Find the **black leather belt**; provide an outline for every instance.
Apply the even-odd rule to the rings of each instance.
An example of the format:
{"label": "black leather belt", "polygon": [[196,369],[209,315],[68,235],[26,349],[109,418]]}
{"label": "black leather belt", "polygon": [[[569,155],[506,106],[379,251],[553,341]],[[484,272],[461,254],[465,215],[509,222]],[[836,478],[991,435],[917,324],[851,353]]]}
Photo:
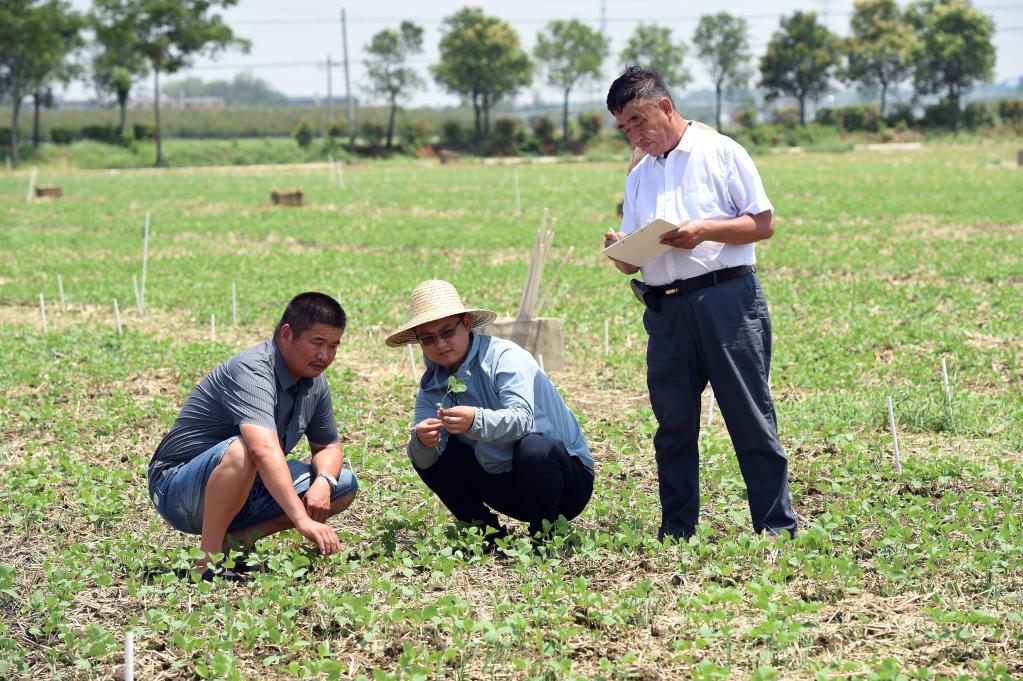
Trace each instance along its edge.
{"label": "black leather belt", "polygon": [[756,266],[744,265],[719,270],[687,279],[676,280],[670,284],[660,286],[648,285],[650,290],[659,297],[685,294],[756,272]]}

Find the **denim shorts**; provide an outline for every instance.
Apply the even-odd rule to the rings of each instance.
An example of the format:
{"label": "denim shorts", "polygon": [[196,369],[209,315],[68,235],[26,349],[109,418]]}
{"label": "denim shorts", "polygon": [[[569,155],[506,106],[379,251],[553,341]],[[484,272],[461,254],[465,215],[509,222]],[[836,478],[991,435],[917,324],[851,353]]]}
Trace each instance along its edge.
{"label": "denim shorts", "polygon": [[[205,503],[205,491],[208,480],[213,471],[221,461],[227,449],[237,437],[233,437],[219,443],[193,459],[163,473],[156,484],[153,499],[157,512],[175,529],[190,534],[201,534]],[[229,525],[228,531],[236,531],[284,515],[284,511],[266,488],[258,473],[245,504]],[[287,460],[296,494],[301,498],[307,492],[316,474],[312,464],[295,460]],[[358,489],[357,479],[349,469],[342,469],[338,478],[338,484],[331,494],[331,503]]]}

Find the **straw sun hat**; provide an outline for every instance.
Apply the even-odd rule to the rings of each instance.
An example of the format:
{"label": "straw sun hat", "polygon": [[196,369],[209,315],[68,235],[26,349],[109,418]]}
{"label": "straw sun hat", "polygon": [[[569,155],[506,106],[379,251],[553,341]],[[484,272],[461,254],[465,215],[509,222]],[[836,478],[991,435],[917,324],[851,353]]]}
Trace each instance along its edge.
{"label": "straw sun hat", "polygon": [[428,280],[420,283],[413,289],[411,296],[409,321],[386,339],[386,344],[392,348],[417,342],[415,327],[450,316],[468,314],[471,320],[471,328],[476,329],[496,320],[496,313],[488,310],[468,308],[464,306],[458,293],[451,283],[441,280]]}

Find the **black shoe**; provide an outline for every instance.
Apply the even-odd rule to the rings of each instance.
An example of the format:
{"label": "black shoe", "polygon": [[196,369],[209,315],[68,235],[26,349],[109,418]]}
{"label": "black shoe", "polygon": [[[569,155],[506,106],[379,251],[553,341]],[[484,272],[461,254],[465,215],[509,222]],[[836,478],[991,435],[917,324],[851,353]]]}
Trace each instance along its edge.
{"label": "black shoe", "polygon": [[226,569],[219,565],[206,568],[200,577],[201,581],[209,582],[213,582],[216,577],[230,582],[247,582],[247,577],[234,569]]}

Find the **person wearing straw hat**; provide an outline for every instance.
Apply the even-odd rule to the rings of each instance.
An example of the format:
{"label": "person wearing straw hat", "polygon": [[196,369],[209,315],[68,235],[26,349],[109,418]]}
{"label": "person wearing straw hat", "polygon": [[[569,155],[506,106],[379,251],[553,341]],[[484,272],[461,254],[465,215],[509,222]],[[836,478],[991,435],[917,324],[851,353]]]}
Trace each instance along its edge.
{"label": "person wearing straw hat", "polygon": [[528,352],[508,339],[481,335],[477,330],[496,319],[493,311],[465,307],[455,287],[444,280],[421,281],[412,292],[409,320],[385,340],[390,347],[419,343],[427,365],[416,396],[414,424],[406,450],[418,475],[459,521],[493,529],[499,537],[509,534],[494,512],[527,522],[533,538],[561,516],[570,521],[580,514],[590,499],[594,478],[594,463],[581,427],[551,382]]}
{"label": "person wearing straw hat", "polygon": [[769,385],[771,340],[771,321],[755,268],[754,242],[773,236],[773,209],[751,157],[740,145],[707,126],[682,118],[663,82],[653,70],[630,66],[610,87],[606,104],[630,143],[647,153],[627,177],[621,230],[605,233],[605,248],[657,218],[678,226],[659,235],[659,241],[671,249],[640,267],[617,260],[613,264],[627,276],[642,271],[642,281],[632,280],[632,289],[645,305],[644,324],[648,333],[647,376],[650,400],[658,425],[654,440],[662,515],[658,537],[686,538],[694,534],[699,514],[699,442],[702,393],[709,381],[729,431],[746,486],[753,528],[770,536],[795,533],[796,526],[787,479],[787,459],[778,435],[776,416]]}
{"label": "person wearing straw hat", "polygon": [[[231,571],[211,563],[211,556],[234,547],[246,548],[260,538],[293,527],[326,557],[340,550],[338,536],[325,520],[349,507],[359,486],[351,470],[342,469],[342,455],[329,387],[323,372],[332,364],[346,324],[346,316],[340,304],[328,295],[308,291],[289,301],[273,337],[221,363],[201,381],[186,401],[172,427],[160,443],[150,462],[148,479],[150,496],[159,515],[176,530],[200,536],[200,547],[205,555],[196,563],[196,572],[207,582],[217,576],[239,582],[248,566],[237,561]],[[284,458],[306,436],[312,455],[309,463]]]}

